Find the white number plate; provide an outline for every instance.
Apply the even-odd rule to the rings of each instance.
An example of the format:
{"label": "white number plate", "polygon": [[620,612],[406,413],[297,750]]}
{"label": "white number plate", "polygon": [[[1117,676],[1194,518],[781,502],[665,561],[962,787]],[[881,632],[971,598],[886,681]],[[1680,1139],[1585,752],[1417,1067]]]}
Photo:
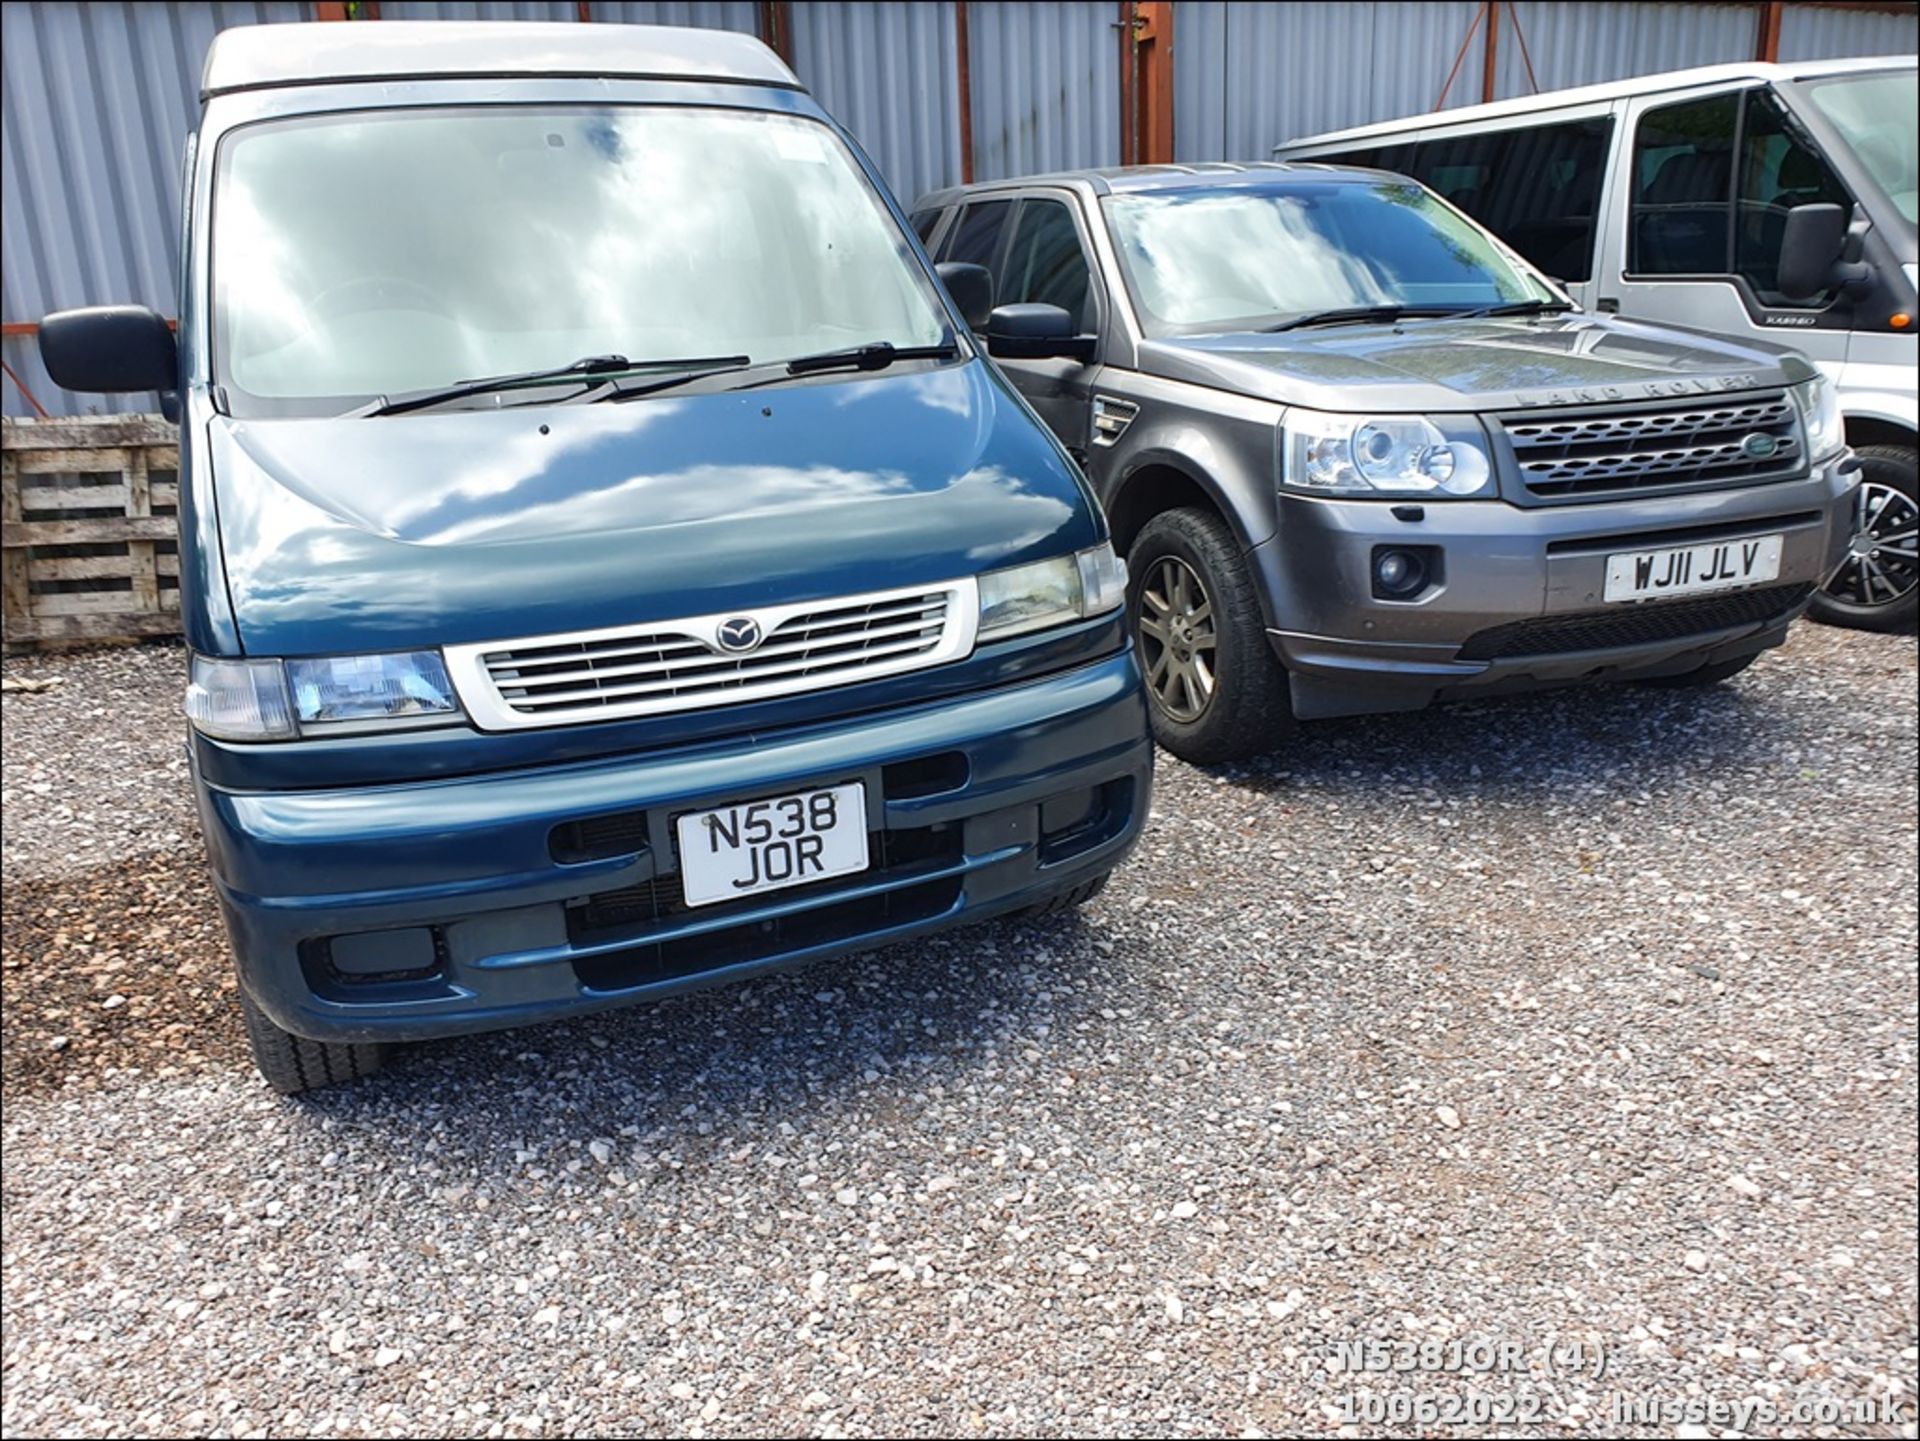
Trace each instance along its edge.
{"label": "white number plate", "polygon": [[1607,602],[1626,602],[1739,588],[1776,579],[1779,574],[1784,536],[1774,535],[1673,549],[1618,554],[1608,557],[1604,596]]}
{"label": "white number plate", "polygon": [[685,900],[689,907],[698,907],[866,870],[869,863],[863,784],[851,783],[679,816],[676,823]]}

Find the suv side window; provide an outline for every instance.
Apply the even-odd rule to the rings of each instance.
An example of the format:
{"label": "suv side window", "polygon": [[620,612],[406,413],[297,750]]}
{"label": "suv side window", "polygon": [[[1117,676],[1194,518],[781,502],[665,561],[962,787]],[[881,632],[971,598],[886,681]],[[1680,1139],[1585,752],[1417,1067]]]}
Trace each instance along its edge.
{"label": "suv side window", "polygon": [[1001,199],[968,204],[950,231],[940,261],[976,264],[991,269],[1003,228],[1012,207],[1013,201]]}
{"label": "suv side window", "polygon": [[944,211],[939,207],[915,212],[909,216],[909,224],[923,245],[928,243]]}
{"label": "suv side window", "polygon": [[1634,142],[1628,264],[1629,273],[1643,275],[1704,275],[1728,273],[1733,152],[1742,96],[1733,92],[1649,110],[1640,121]]}
{"label": "suv side window", "polygon": [[1035,302],[1059,306],[1075,319],[1076,333],[1085,334],[1095,327],[1092,299],[1091,270],[1071,212],[1065,202],[1047,199],[1028,199],[1022,204],[1005,265],[1006,273],[997,288],[996,303]]}

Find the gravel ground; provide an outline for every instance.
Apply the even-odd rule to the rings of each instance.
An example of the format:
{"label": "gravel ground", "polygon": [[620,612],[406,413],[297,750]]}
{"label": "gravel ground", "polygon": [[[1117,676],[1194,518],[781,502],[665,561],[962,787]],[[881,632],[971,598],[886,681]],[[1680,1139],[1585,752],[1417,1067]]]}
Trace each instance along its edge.
{"label": "gravel ground", "polygon": [[[271,1097],[245,1066],[178,757],[178,652],[163,648],[7,664],[8,675],[62,677],[54,690],[5,697],[4,1428],[7,1434],[1333,1434],[1405,1433],[1376,1409],[1398,1396],[1512,1408],[1511,1424],[1428,1424],[1444,1434],[1721,1434],[1721,1426],[1620,1423],[1613,1403],[1899,1399],[1904,1420],[1837,1429],[1755,1416],[1748,1434],[1916,1434],[1916,642],[1811,628],[1718,692],[1590,691],[1317,728],[1263,765],[1210,773],[1163,761],[1154,819],[1139,853],[1084,915],[993,926],[612,1017],[415,1049],[375,1081],[298,1105]],[[1363,1339],[1508,1343],[1523,1365],[1478,1375],[1341,1371],[1328,1348]]]}

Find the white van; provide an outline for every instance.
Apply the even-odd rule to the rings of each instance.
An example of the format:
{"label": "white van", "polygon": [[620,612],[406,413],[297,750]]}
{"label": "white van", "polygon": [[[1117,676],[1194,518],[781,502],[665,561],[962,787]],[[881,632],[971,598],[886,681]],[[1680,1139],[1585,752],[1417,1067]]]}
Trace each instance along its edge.
{"label": "white van", "polygon": [[1779,65],[1751,63],[1699,68],[1418,116],[1280,144],[1276,157],[1365,165],[1409,174],[1478,220],[1563,285],[1582,308],[1701,330],[1734,340],[1768,339],[1795,347],[1819,365],[1839,386],[1848,435],[1864,469],[1859,530],[1849,556],[1811,608],[1816,619],[1873,629],[1906,629],[1920,607],[1916,417],[1920,354],[1916,333],[1916,59],[1888,57]]}

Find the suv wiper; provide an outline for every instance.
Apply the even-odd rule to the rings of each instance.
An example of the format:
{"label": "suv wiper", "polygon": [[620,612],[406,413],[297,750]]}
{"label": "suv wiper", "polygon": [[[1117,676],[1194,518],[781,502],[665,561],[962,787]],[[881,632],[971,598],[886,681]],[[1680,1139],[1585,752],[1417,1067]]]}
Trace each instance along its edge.
{"label": "suv wiper", "polygon": [[405,413],[474,396],[535,385],[657,369],[684,370],[727,368],[749,364],[748,356],[648,360],[635,363],[623,355],[609,354],[581,358],[567,365],[469,380],[389,396],[385,395],[346,413],[344,418],[386,416]]}
{"label": "suv wiper", "polygon": [[799,357],[786,362],[785,369],[788,375],[816,373],[839,369],[880,370],[902,360],[954,358],[959,354],[958,343],[950,339],[935,345],[900,347],[886,341]]}
{"label": "suv wiper", "polygon": [[1536,298],[1462,310],[1453,313],[1462,318],[1474,318],[1556,313],[1561,313],[1575,309],[1570,303],[1558,300],[1544,301]]}
{"label": "suv wiper", "polygon": [[1261,329],[1260,333],[1277,333],[1298,328],[1328,324],[1391,321],[1411,313],[1408,307],[1398,304],[1377,304],[1379,305],[1325,309],[1307,313]]}

